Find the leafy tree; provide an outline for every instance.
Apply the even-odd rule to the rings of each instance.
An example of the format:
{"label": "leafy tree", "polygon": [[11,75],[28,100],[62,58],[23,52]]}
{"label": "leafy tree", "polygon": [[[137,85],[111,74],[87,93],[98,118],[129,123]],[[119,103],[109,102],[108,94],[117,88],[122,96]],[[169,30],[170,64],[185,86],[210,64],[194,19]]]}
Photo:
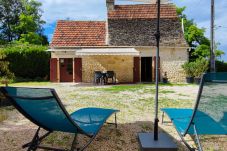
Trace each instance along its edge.
{"label": "leafy tree", "polygon": [[[190,61],[194,61],[198,58],[204,58],[208,59],[210,56],[210,41],[205,35],[205,28],[199,28],[196,24],[192,19],[188,19],[186,15],[184,13],[184,9],[185,11],[186,7],[181,7],[183,8],[177,8],[177,13],[181,21],[183,20],[185,29],[184,34],[186,40],[189,45],[192,49],[190,52]],[[221,50],[216,50],[215,54],[217,59],[222,57],[221,56],[225,53]]]}
{"label": "leafy tree", "polygon": [[[43,35],[43,27],[42,27],[45,22],[41,19],[42,13],[41,7],[42,3],[35,1],[37,0],[0,0],[0,20],[1,18],[0,25],[0,42],[2,41],[6,41],[11,42],[15,40],[19,40],[20,42],[24,42],[32,44],[48,44],[47,38]],[[35,40],[32,40],[27,37],[35,37]]]}
{"label": "leafy tree", "polygon": [[[208,45],[202,44],[198,46],[197,46],[195,50],[195,51],[191,54],[197,58],[207,58],[207,60],[210,56],[210,46]],[[219,50],[216,49],[215,52],[216,59],[222,58],[220,57],[225,54],[223,51]]]}
{"label": "leafy tree", "polygon": [[40,35],[43,31],[42,25],[46,22],[41,19],[42,14],[42,10],[40,8],[42,4],[41,3],[34,0],[23,0],[24,11],[20,15],[20,21],[18,26],[17,29],[18,30],[20,34],[26,34],[30,32],[35,32]]}
{"label": "leafy tree", "polygon": [[43,35],[39,35],[39,34],[32,32],[30,32],[26,34],[22,34],[20,39],[19,42],[27,44],[31,44],[42,45],[47,45],[48,43],[47,37]]}
{"label": "leafy tree", "polygon": [[23,10],[23,6],[21,1],[19,0],[0,0],[0,39],[3,41],[7,41],[9,42],[13,40],[17,37],[15,30],[15,28],[19,23],[19,17],[21,13]]}

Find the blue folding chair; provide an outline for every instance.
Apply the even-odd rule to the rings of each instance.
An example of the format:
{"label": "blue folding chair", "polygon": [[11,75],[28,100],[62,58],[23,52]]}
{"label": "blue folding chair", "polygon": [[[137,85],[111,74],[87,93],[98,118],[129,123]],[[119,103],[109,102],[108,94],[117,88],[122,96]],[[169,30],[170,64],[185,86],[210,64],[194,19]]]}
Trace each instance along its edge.
{"label": "blue folding chair", "polygon": [[184,138],[187,134],[195,136],[195,141],[198,150],[203,151],[200,141],[199,135],[227,135],[227,73],[208,73],[203,75],[194,109],[178,108],[166,108],[160,109],[163,111],[162,120],[162,124],[163,122],[164,114],[167,114],[171,120],[183,142],[187,146],[189,150],[194,151],[192,150],[196,150],[188,144]]}
{"label": "blue folding chair", "polygon": [[[40,145],[42,140],[50,134],[55,131],[59,131],[63,132],[74,133],[75,135],[71,148],[71,150],[82,150],[86,149],[93,140],[109,117],[113,114],[115,114],[115,123],[107,123],[109,124],[113,124],[117,127],[116,113],[120,110],[107,109],[97,108],[84,108],[69,114],[68,113],[61,102],[55,90],[46,88],[35,88],[13,87],[1,87],[0,90],[13,104],[18,110],[21,113],[33,123],[39,126],[39,127],[34,136],[32,141],[22,146],[24,148],[28,148],[27,151],[33,150],[37,150],[38,148],[48,150],[53,150],[62,151],[63,149],[52,148]],[[85,145],[80,148],[75,147],[77,143],[77,134],[81,134],[89,137],[89,141]],[[38,136],[41,128],[45,129],[48,132],[42,136]]]}

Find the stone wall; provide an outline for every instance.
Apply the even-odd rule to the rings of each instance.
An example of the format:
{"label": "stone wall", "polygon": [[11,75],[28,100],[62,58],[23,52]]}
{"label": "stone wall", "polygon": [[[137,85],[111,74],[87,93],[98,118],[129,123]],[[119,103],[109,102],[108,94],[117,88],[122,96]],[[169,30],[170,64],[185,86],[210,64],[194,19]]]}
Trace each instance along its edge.
{"label": "stone wall", "polygon": [[[156,44],[155,34],[156,32],[156,20],[134,19],[133,20],[119,19],[120,20],[109,19],[108,21],[109,27],[108,25],[109,37],[109,45],[118,46],[155,46]],[[169,46],[173,47],[180,46],[187,46],[186,42],[184,38],[180,22],[178,19],[161,19],[160,24],[161,38],[160,45],[163,46]]]}
{"label": "stone wall", "polygon": [[106,71],[108,70],[116,72],[117,82],[133,82],[133,57],[131,56],[85,56],[83,57],[82,58],[82,78],[83,82],[93,82],[94,72],[95,71]]}
{"label": "stone wall", "polygon": [[163,49],[165,50],[161,51],[160,56],[162,57],[161,64],[161,71],[162,73],[167,72],[167,75],[169,79],[169,81],[174,82],[185,82],[185,78],[186,76],[183,69],[182,70],[182,66],[187,60],[188,62],[188,58],[189,58],[187,50],[182,48],[171,48],[167,49]]}
{"label": "stone wall", "polygon": [[[167,72],[167,74],[169,81],[174,83],[177,82],[185,82],[185,74],[181,66],[187,61],[188,61],[188,55],[187,48],[161,48],[160,51],[160,63],[161,73],[161,77],[163,76],[164,72]],[[151,48],[144,48],[136,49],[141,52],[141,57],[152,56],[156,56],[156,48],[155,47]]]}

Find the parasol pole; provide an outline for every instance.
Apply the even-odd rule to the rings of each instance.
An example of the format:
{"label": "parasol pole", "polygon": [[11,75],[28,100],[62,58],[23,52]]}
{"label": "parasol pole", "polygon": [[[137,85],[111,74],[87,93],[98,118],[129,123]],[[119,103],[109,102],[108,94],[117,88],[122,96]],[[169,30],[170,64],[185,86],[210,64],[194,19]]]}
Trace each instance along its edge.
{"label": "parasol pole", "polygon": [[155,73],[156,77],[155,76],[156,81],[155,83],[156,85],[155,104],[155,110],[154,127],[154,131],[150,133],[139,133],[139,141],[141,149],[141,151],[158,151],[156,150],[163,151],[177,151],[177,147],[173,140],[169,135],[162,132],[159,133],[158,126],[159,121],[158,116],[158,110],[159,90],[159,76],[160,72],[159,67],[159,60],[160,40],[160,16],[161,0],[156,0],[157,12],[157,30],[155,34],[156,42],[156,65],[155,69],[156,69]]}
{"label": "parasol pole", "polygon": [[155,35],[156,39],[156,48],[157,46],[156,51],[156,87],[155,104],[155,111],[154,128],[154,140],[158,141],[158,121],[159,123],[158,114],[158,106],[159,90],[159,58],[160,42],[160,0],[157,0],[157,30]]}

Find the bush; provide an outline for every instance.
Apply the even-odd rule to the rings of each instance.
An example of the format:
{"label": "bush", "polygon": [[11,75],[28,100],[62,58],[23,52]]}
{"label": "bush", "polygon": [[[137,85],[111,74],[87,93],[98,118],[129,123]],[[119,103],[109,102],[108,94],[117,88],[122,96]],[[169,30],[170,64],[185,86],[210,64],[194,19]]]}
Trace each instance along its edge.
{"label": "bush", "polygon": [[187,62],[183,64],[182,67],[184,70],[186,74],[186,77],[193,77],[194,76],[195,64],[194,62]]}
{"label": "bush", "polygon": [[9,68],[15,75],[17,77],[25,78],[34,79],[37,77],[45,78],[45,77],[49,76],[49,65],[50,53],[45,51],[48,48],[45,46],[31,45],[13,44],[15,45],[11,45],[4,48],[4,53],[6,56],[6,58],[9,62]]}
{"label": "bush", "polygon": [[202,59],[198,59],[194,62],[195,64],[194,77],[198,78],[202,76],[201,75],[207,71],[209,67],[209,63],[206,59],[200,58]]}
{"label": "bush", "polygon": [[216,60],[216,64],[217,72],[227,72],[227,62],[217,61]]}
{"label": "bush", "polygon": [[10,73],[9,66],[9,61],[8,63],[5,59],[6,57],[4,53],[2,52],[4,51],[0,51],[0,78],[1,82],[2,80],[13,79],[14,77],[14,75],[11,71]]}

